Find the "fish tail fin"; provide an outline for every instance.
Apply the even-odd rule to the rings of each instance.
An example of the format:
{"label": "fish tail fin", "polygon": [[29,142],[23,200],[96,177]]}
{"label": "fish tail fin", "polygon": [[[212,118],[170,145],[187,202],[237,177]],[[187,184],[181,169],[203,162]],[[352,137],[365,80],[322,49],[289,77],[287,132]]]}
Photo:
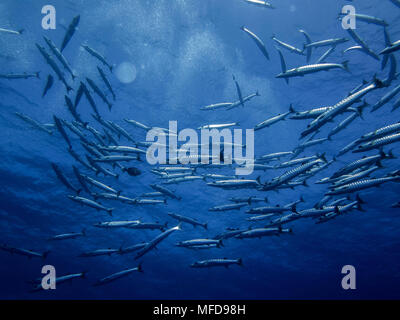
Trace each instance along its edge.
{"label": "fish tail fin", "polygon": [[50,252],[50,250],[45,251],[42,255],[43,259],[46,259],[48,255]]}
{"label": "fish tail fin", "polygon": [[342,66],[345,71],[350,72],[349,65],[348,67],[349,61],[347,60],[342,62]]}
{"label": "fish tail fin", "polygon": [[68,92],[73,91],[73,88],[69,86],[67,86],[67,93],[70,93]]}
{"label": "fish tail fin", "polygon": [[377,88],[382,88],[386,86],[388,85],[386,84],[381,80],[376,77],[376,75],[374,75],[374,77],[373,81]]}
{"label": "fish tail fin", "polygon": [[260,96],[258,89],[256,92],[256,96]]}
{"label": "fish tail fin", "polygon": [[220,240],[219,238],[218,242],[217,247],[224,247],[224,245],[221,238]]}
{"label": "fish tail fin", "polygon": [[300,202],[304,203],[305,201],[302,195],[300,197]]}
{"label": "fish tail fin", "polygon": [[[308,185],[307,180],[304,180],[302,184],[303,184],[304,187],[309,187],[309,183]],[[300,198],[304,200],[302,197]],[[303,202],[305,201],[300,201]]]}
{"label": "fish tail fin", "polygon": [[361,204],[365,204],[365,201],[361,198],[359,194],[357,194],[356,197],[356,201]]}
{"label": "fish tail fin", "polygon": [[256,181],[259,182],[257,183],[261,185],[262,184],[261,181],[261,176],[258,176],[256,179]]}
{"label": "fish tail fin", "polygon": [[108,210],[107,208],[107,212],[111,217],[112,215],[112,211],[115,209],[113,208],[109,208]]}
{"label": "fish tail fin", "polygon": [[112,66],[109,66],[110,71],[112,74],[113,70],[114,65],[110,65]]}
{"label": "fish tail fin", "polygon": [[296,112],[295,109],[294,109],[292,104],[290,104],[289,109],[290,114],[291,113],[295,113]]}
{"label": "fish tail fin", "polygon": [[142,263],[139,263],[138,268],[137,266],[137,271],[143,273]]}
{"label": "fish tail fin", "polygon": [[19,34],[23,34],[25,31],[25,29],[19,29],[18,32]]}
{"label": "fish tail fin", "polygon": [[325,152],[319,155],[317,156],[324,161],[326,164],[328,162],[326,158],[326,153]]}
{"label": "fish tail fin", "polygon": [[76,192],[78,196],[81,192],[82,190],[83,189],[78,189]]}
{"label": "fish tail fin", "polygon": [[86,279],[86,274],[87,276],[88,271],[83,271],[81,275],[81,279],[82,278]]}
{"label": "fish tail fin", "polygon": [[83,228],[81,232],[83,236],[86,236],[86,228]]}
{"label": "fish tail fin", "polygon": [[208,223],[206,223],[202,226],[207,230],[208,230]]}
{"label": "fish tail fin", "polygon": [[291,207],[291,211],[294,213],[298,213],[297,210],[296,205],[294,205]]}
{"label": "fish tail fin", "polygon": [[39,71],[35,73],[35,75],[39,80],[40,78],[40,72],[42,71]]}
{"label": "fish tail fin", "polygon": [[357,210],[361,212],[365,212],[366,210],[362,208],[361,203],[357,203]]}
{"label": "fish tail fin", "polygon": [[268,197],[265,197],[264,200],[266,203],[269,203],[269,201]]}
{"label": "fish tail fin", "polygon": [[243,263],[242,258],[240,258],[236,261],[238,261],[238,265],[243,266]]}

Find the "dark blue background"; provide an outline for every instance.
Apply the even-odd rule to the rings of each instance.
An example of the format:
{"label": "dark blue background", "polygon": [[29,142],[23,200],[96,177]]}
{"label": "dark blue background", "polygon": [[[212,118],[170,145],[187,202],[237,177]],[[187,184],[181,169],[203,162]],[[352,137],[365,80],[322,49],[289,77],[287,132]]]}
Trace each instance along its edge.
{"label": "dark blue background", "polygon": [[[303,28],[316,40],[348,36],[337,19],[337,14],[348,1],[324,0],[276,1],[277,10],[260,9],[238,0],[179,0],[51,1],[57,11],[57,30],[45,32],[41,27],[41,9],[48,1],[3,0],[0,4],[0,27],[26,30],[22,36],[0,34],[0,53],[1,73],[41,71],[41,80],[0,81],[0,242],[37,251],[52,250],[46,262],[0,252],[0,299],[65,299],[190,299],[311,299],[399,298],[400,275],[399,268],[399,237],[400,217],[398,209],[391,209],[390,204],[399,201],[399,186],[394,183],[362,193],[367,212],[355,212],[318,226],[309,220],[293,222],[294,235],[250,240],[227,240],[224,248],[207,251],[192,251],[174,247],[176,241],[200,237],[211,237],[229,227],[247,227],[243,212],[209,213],[208,207],[227,203],[228,197],[256,194],[250,191],[221,191],[208,187],[201,181],[171,187],[182,197],[182,201],[169,201],[168,206],[142,207],[104,203],[114,207],[114,219],[138,219],[174,223],[167,215],[171,210],[209,223],[209,232],[184,224],[182,232],[176,233],[143,258],[144,274],[134,274],[103,287],[91,287],[97,279],[137,264],[132,255],[89,258],[77,258],[81,252],[99,248],[117,247],[152,239],[158,231],[124,230],[100,230],[89,226],[97,222],[111,220],[106,214],[75,204],[66,198],[67,192],[55,177],[49,161],[56,162],[71,176],[73,162],[61,137],[33,130],[13,114],[17,110],[45,123],[51,123],[53,114],[71,120],[64,103],[64,86],[58,81],[45,99],[40,98],[49,69],[34,45],[46,35],[60,46],[66,27],[76,14],[82,15],[79,28],[64,53],[79,75],[97,79],[96,61],[79,47],[84,42],[104,54],[111,63],[132,62],[138,70],[136,82],[123,86],[115,77],[109,76],[118,96],[111,113],[97,99],[103,116],[127,128],[135,138],[145,139],[143,132],[124,123],[122,118],[131,118],[152,126],[168,127],[168,120],[177,120],[179,128],[196,128],[205,124],[239,121],[243,128],[251,128],[261,121],[288,109],[290,103],[299,110],[335,104],[364,79],[370,80],[376,72],[382,78],[388,71],[380,72],[380,63],[359,52],[341,54],[348,45],[341,45],[329,59],[332,63],[350,59],[351,73],[333,71],[291,80],[290,87],[274,76],[281,71],[279,60],[270,37],[274,35],[301,48],[305,38],[296,30]],[[329,142],[304,153],[326,152],[329,160],[341,148],[362,134],[399,120],[399,110],[393,113],[389,104],[372,114],[366,114],[364,122],[359,119]],[[288,120],[256,133],[256,155],[290,150],[298,144],[298,136],[307,123]],[[60,275],[88,270],[88,278],[60,286],[54,291],[31,294],[25,281],[39,277],[43,264],[53,264]],[[400,38],[400,10],[389,1],[361,0],[353,2],[359,12],[385,18],[390,24],[389,31],[394,41]],[[259,195],[269,197],[272,204],[283,204],[297,200],[301,194],[307,201],[301,208],[312,207],[326,192],[325,186],[315,185],[310,182],[312,187]],[[142,164],[143,175],[136,178],[125,175],[117,182],[112,177],[101,180],[123,189],[125,195],[133,196],[152,191],[148,185],[157,181],[147,164]],[[199,110],[203,105],[234,100],[237,94],[231,75],[236,76],[245,95],[259,90],[261,97],[234,111],[203,112]],[[243,267],[198,270],[187,267],[196,260],[220,257],[243,258]],[[376,52],[384,47],[382,27],[359,23],[357,31]],[[357,291],[344,291],[341,287],[341,267],[349,263],[357,268]],[[240,29],[244,24],[264,40],[271,55],[271,61],[266,61],[254,44]],[[79,230],[88,226],[87,237],[55,243],[45,240],[51,235]],[[357,156],[349,154],[311,180],[322,178]],[[289,67],[303,65],[306,59],[284,52]],[[375,103],[389,88],[366,96],[369,103]],[[86,119],[90,119],[90,107],[85,101],[79,110]],[[384,162],[386,172],[397,168],[398,159]],[[323,47],[313,53],[313,62],[326,51]],[[262,174],[262,181],[275,176],[274,171]],[[326,136],[333,124],[329,124],[319,135]],[[400,156],[398,146],[393,152]]]}

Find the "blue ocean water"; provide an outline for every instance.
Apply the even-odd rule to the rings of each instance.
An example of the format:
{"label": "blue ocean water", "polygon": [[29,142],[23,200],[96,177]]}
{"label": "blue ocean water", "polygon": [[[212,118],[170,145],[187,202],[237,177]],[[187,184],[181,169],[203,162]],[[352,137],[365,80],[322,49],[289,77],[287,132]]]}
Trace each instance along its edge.
{"label": "blue ocean water", "polygon": [[[57,131],[52,135],[36,130],[16,116],[14,112],[21,112],[42,123],[53,123],[53,114],[62,119],[72,120],[64,101],[65,89],[35,47],[35,42],[45,46],[43,36],[49,37],[59,47],[72,17],[80,15],[79,27],[63,53],[79,77],[70,96],[74,99],[79,83],[87,77],[94,79],[107,91],[95,68],[101,63],[82,49],[81,44],[87,44],[103,54],[111,64],[132,63],[138,72],[135,81],[125,85],[105,69],[117,96],[111,112],[96,96],[96,102],[103,118],[119,124],[138,140],[145,140],[145,132],[124,122],[123,118],[134,119],[153,127],[167,127],[170,120],[178,121],[179,130],[214,123],[239,122],[242,129],[252,128],[261,121],[288,110],[291,103],[297,111],[336,104],[364,79],[370,81],[376,73],[379,78],[387,77],[388,67],[382,72],[379,62],[361,52],[341,53],[354,42],[339,45],[328,62],[349,61],[350,73],[334,70],[291,80],[289,85],[274,76],[282,71],[271,35],[302,49],[304,38],[298,29],[305,29],[314,41],[349,36],[336,17],[344,5],[353,4],[358,12],[384,18],[393,41],[400,38],[400,9],[388,0],[339,1],[333,0],[275,1],[276,10],[259,8],[238,0],[115,0],[53,0],[51,4],[57,9],[57,30],[43,30],[41,9],[48,1],[3,0],[0,4],[0,28],[25,29],[22,35],[0,34],[1,74],[40,71],[41,79],[0,80],[0,155],[0,243],[41,252],[51,250],[46,260],[21,256],[0,250],[0,299],[339,299],[400,299],[399,211],[390,207],[399,200],[399,184],[391,183],[359,193],[365,201],[364,212],[355,211],[323,224],[315,224],[310,220],[299,220],[287,225],[293,229],[293,235],[245,240],[227,239],[221,249],[191,250],[174,246],[177,241],[216,236],[228,227],[248,228],[245,211],[209,212],[208,208],[229,203],[228,198],[235,196],[267,196],[272,204],[283,205],[303,197],[307,200],[298,207],[302,209],[310,208],[323,197],[328,187],[313,182],[330,175],[348,162],[358,159],[362,155],[349,153],[308,181],[310,186],[281,191],[223,190],[210,187],[202,180],[170,186],[183,200],[168,200],[167,205],[137,206],[104,201],[104,205],[115,208],[111,216],[68,200],[69,192],[56,177],[50,163],[57,163],[74,185],[78,185],[71,167],[77,164],[67,151],[67,145]],[[186,224],[141,259],[144,270],[100,287],[92,286],[99,278],[139,265],[133,254],[82,258],[77,256],[83,252],[103,248],[117,248],[153,239],[160,231],[94,228],[93,224],[102,221],[139,219],[145,222],[167,222],[172,228],[176,223],[167,212],[176,212],[208,223],[208,231]],[[343,147],[363,134],[398,121],[399,110],[391,112],[391,102],[374,113],[366,112],[363,119],[358,118],[345,130],[323,144],[304,151],[303,156],[324,152],[329,161]],[[308,121],[285,120],[255,133],[255,156],[294,149]],[[119,179],[99,175],[98,179],[132,197],[153,191],[148,185],[161,182],[146,162],[133,162],[143,173],[137,177],[121,174]],[[41,267],[46,264],[54,265],[59,275],[88,271],[87,278],[60,285],[54,290],[31,293],[27,281],[41,277]],[[236,77],[245,96],[257,91],[261,94],[243,107],[231,110],[201,111],[201,107],[214,103],[238,100],[232,73]],[[359,22],[356,30],[377,53],[384,48],[383,27]],[[223,257],[243,260],[243,266],[197,269],[188,267],[195,261]],[[357,271],[357,290],[343,290],[341,269],[344,265],[353,265]],[[249,37],[239,29],[244,25],[264,40],[272,59],[268,62]],[[55,242],[46,240],[52,235],[79,231],[87,227],[87,237]],[[93,120],[88,102],[83,97],[78,109],[83,118],[100,131],[101,126]],[[368,94],[365,99],[372,105],[399,83],[395,80],[392,86]],[[289,68],[305,64],[305,58],[282,50]],[[384,161],[376,176],[398,169],[398,159]],[[45,98],[41,98],[47,74],[53,74],[56,82]],[[276,176],[276,171],[254,172],[249,178],[260,176],[263,182]],[[70,134],[74,150],[83,155],[79,140]],[[327,124],[317,136],[324,138],[335,124]],[[209,173],[233,174],[232,169],[209,169]],[[325,52],[325,47],[313,51],[312,62]],[[393,144],[393,154],[400,156],[398,145]],[[79,165],[82,172],[92,175]],[[335,123],[347,116],[342,114]],[[253,224],[262,227],[266,222]]]}

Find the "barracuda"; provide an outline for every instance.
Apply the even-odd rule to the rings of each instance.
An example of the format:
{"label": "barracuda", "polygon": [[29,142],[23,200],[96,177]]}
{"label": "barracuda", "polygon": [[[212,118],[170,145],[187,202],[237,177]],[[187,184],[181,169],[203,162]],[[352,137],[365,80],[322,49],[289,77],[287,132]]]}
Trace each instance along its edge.
{"label": "barracuda", "polygon": [[291,205],[290,207],[284,206],[282,207],[278,205],[274,207],[272,206],[271,206],[258,207],[252,208],[246,211],[247,214],[261,214],[274,213],[279,214],[290,211],[293,212],[297,212],[296,205]]}
{"label": "barracuda", "polygon": [[265,220],[275,215],[274,213],[268,213],[270,214],[265,214],[256,216],[252,216],[248,218],[246,218],[247,221],[256,222]]}
{"label": "barracuda", "polygon": [[208,209],[208,211],[216,212],[220,212],[234,210],[239,210],[243,207],[247,206],[250,203],[246,202],[242,202],[244,203],[237,203],[224,205],[218,206],[213,207]]}
{"label": "barracuda", "polygon": [[271,221],[269,225],[266,226],[266,228],[271,227],[278,226],[295,221],[303,217],[300,214],[296,213],[292,213],[284,216],[283,216]]}
{"label": "barracuda", "polygon": [[37,73],[30,74],[26,73],[20,74],[12,74],[14,73],[6,74],[0,74],[0,78],[11,80],[16,79],[23,79],[36,78],[40,78],[39,75],[40,72],[35,72]]}
{"label": "barracuda", "polygon": [[255,131],[268,127],[280,121],[285,120],[286,117],[290,114],[295,112],[295,111],[292,106],[291,104],[288,112],[281,114],[266,120],[256,125],[254,128]]}
{"label": "barracuda", "polygon": [[149,127],[135,120],[125,119],[124,120],[124,121],[137,127],[143,129],[147,131],[151,130],[151,127]]}
{"label": "barracuda", "polygon": [[0,33],[4,33],[16,35],[21,35],[23,33],[24,29],[16,30],[18,31],[2,28],[0,28]]}
{"label": "barracuda", "polygon": [[257,46],[263,54],[266,59],[269,60],[270,60],[269,55],[266,48],[264,43],[258,36],[248,29],[246,27],[242,26],[241,29],[243,31],[255,42]]}
{"label": "barracuda", "polygon": [[286,49],[291,52],[300,55],[305,55],[303,51],[295,47],[280,40],[275,37],[275,35],[274,35],[270,38],[274,41],[281,47]]}
{"label": "barracuda", "polygon": [[310,124],[308,125],[306,130],[301,133],[301,137],[304,137],[316,131],[328,122],[330,121],[338,115],[342,113],[364,96],[370,92],[376,89],[381,88],[384,86],[383,82],[378,79],[374,79],[373,83],[357,92],[349,96],[342,100],[330,109],[324,113],[315,120]]}
{"label": "barracuda", "polygon": [[131,253],[139,250],[144,248],[148,243],[144,242],[134,245],[125,247],[126,248],[121,247],[118,252],[118,253],[122,255],[123,254]]}
{"label": "barracuda", "polygon": [[267,197],[262,198],[258,198],[254,196],[249,196],[251,197],[238,197],[230,198],[229,201],[237,203],[245,203],[251,204],[255,203],[264,202],[268,203],[269,201]]}
{"label": "barracuda", "polygon": [[181,197],[177,196],[175,193],[168,189],[162,186],[155,184],[150,184],[150,187],[156,191],[160,192],[169,197],[174,199],[181,200]]}
{"label": "barracuda", "polygon": [[51,135],[52,135],[53,131],[49,130],[46,126],[40,123],[24,114],[17,112],[15,112],[16,115],[26,122],[34,127]]}
{"label": "barracuda", "polygon": [[358,43],[364,50],[362,51],[366,53],[366,54],[379,61],[380,59],[378,55],[370,49],[363,39],[361,39],[361,38],[353,29],[349,28],[347,30],[349,34],[353,39],[356,43]]}
{"label": "barracuda", "polygon": [[139,221],[141,220],[129,220],[125,221],[119,221],[101,222],[92,225],[98,228],[107,228],[105,229],[114,228],[121,228],[128,227],[131,225],[135,225],[141,222]]}
{"label": "barracuda", "polygon": [[371,112],[373,112],[377,110],[387,103],[393,98],[400,92],[400,85],[399,85],[389,92],[376,103],[372,108]]}
{"label": "barracuda", "polygon": [[228,268],[230,264],[231,265],[232,265],[236,264],[241,266],[242,264],[242,259],[229,259],[223,258],[225,259],[212,259],[194,262],[194,263],[190,265],[190,267],[195,268],[201,268],[218,267],[222,267]]}
{"label": "barracuda", "polygon": [[117,180],[119,177],[119,175],[99,165],[94,159],[87,155],[86,154],[86,159],[87,159],[91,166],[95,168],[97,172],[95,173],[97,174],[101,172],[105,176],[111,176],[116,178]]}
{"label": "barracuda", "polygon": [[[327,111],[333,108],[332,106],[327,106],[329,107],[322,107],[309,110],[305,111],[296,112],[293,116],[290,117],[290,119],[299,120],[316,119]],[[343,111],[346,112],[357,112],[357,110],[353,108],[348,108],[350,109]]]}
{"label": "barracuda", "polygon": [[379,154],[372,156],[362,158],[358,160],[352,162],[340,169],[331,176],[331,178],[336,178],[352,172],[356,169],[369,165],[378,164],[379,167],[380,165],[380,161],[384,159],[391,159],[395,158],[391,151],[387,154],[385,154],[382,150]]}
{"label": "barracuda", "polygon": [[181,241],[175,244],[179,247],[184,247],[188,248],[193,247],[211,247],[216,246],[214,247],[221,248],[219,247],[223,246],[222,239],[217,240],[215,239],[195,239],[191,240]]}
{"label": "barracuda", "polygon": [[124,203],[128,203],[130,204],[135,203],[135,199],[119,195],[118,195],[114,193],[91,193],[91,195],[95,200],[99,199],[114,200],[119,201]]}
{"label": "barracuda", "polygon": [[280,158],[288,156],[293,155],[293,151],[289,151],[287,152],[279,152],[266,155],[262,156],[261,157],[256,160],[258,161],[268,161],[279,160]]}
{"label": "barracuda", "polygon": [[77,77],[76,76],[73,72],[71,67],[66,59],[60,51],[52,41],[53,40],[51,40],[45,36],[43,37],[49,48],[50,48],[53,53],[61,63],[66,70],[70,73],[73,80]]}
{"label": "barracuda", "polygon": [[112,105],[108,100],[105,95],[95,83],[94,81],[87,77],[86,76],[86,80],[95,93],[106,103],[110,111],[111,111],[112,107]]}
{"label": "barracuda", "polygon": [[305,164],[313,160],[320,159],[322,155],[318,155],[317,153],[317,155],[301,158],[288,161],[282,163],[275,167],[277,169],[285,168],[293,166],[300,164]]}
{"label": "barracuda", "polygon": [[101,182],[94,179],[86,175],[82,175],[83,178],[92,185],[98,188],[107,191],[105,192],[110,192],[116,194],[116,195],[120,195],[121,191],[118,191],[114,189],[113,188],[106,185]]}
{"label": "barracuda", "polygon": [[308,74],[316,73],[322,71],[328,71],[332,69],[341,69],[346,71],[349,72],[348,65],[348,61],[344,61],[342,64],[328,63],[324,63],[308,65],[295,68],[287,70],[286,72],[278,74],[275,78],[282,78],[301,77]]}
{"label": "barracuda", "polygon": [[100,158],[93,159],[93,161],[98,162],[110,163],[119,162],[129,162],[134,160],[138,160],[138,157],[118,155],[111,155],[109,156],[104,156]]}
{"label": "barracuda", "polygon": [[86,231],[84,228],[81,232],[69,233],[60,234],[53,236],[47,240],[53,241],[54,240],[60,240],[75,239],[79,237],[86,236]]}
{"label": "barracuda", "polygon": [[292,233],[292,229],[272,228],[258,228],[256,229],[252,229],[244,232],[234,237],[238,239],[253,238],[261,238],[267,236],[279,236],[280,234],[287,233]]}
{"label": "barracuda", "polygon": [[160,234],[155,238],[147,243],[147,245],[140,250],[138,252],[136,256],[135,255],[135,259],[137,259],[141,257],[154,248],[163,240],[173,233],[173,232],[181,230],[181,226],[180,224],[176,226],[165,231]]}
{"label": "barracuda", "polygon": [[138,266],[139,267],[136,267],[124,270],[110,275],[104,278],[98,280],[94,285],[95,286],[103,285],[104,284],[114,281],[122,277],[129,275],[134,272],[143,272],[143,271],[140,263]]}
{"label": "barracuda", "polygon": [[185,216],[174,213],[168,213],[169,216],[181,222],[184,222],[193,225],[194,227],[199,226],[200,226],[207,230],[207,223],[202,223],[197,220],[190,217]]}
{"label": "barracuda", "polygon": [[324,63],[324,62],[335,50],[336,49],[335,46],[333,46],[327,50],[317,61],[316,64],[319,64]]}
{"label": "barracuda", "polygon": [[97,69],[103,81],[106,85],[108,89],[112,95],[113,97],[114,102],[116,98],[116,96],[112,88],[111,84],[108,79],[106,75],[102,69],[98,66]]}
{"label": "barracuda", "polygon": [[64,37],[63,40],[61,47],[61,52],[63,51],[73,36],[79,24],[80,20],[80,15],[76,15],[78,16],[75,16],[70,24]]}
{"label": "barracuda", "polygon": [[73,191],[77,194],[81,193],[81,189],[78,189],[74,187],[64,175],[60,169],[55,163],[51,163],[51,165],[53,169],[56,174],[57,178],[69,189]]}
{"label": "barracuda", "polygon": [[341,186],[337,188],[333,189],[327,193],[325,194],[328,195],[337,195],[351,193],[360,191],[368,188],[377,187],[384,183],[391,182],[399,182],[400,180],[400,176],[395,176],[393,177],[386,177],[363,180],[361,180],[356,182]]}
{"label": "barracuda", "polygon": [[259,177],[255,180],[238,179],[234,180],[221,180],[213,182],[207,183],[207,185],[220,188],[227,189],[231,189],[252,188],[256,188],[261,186],[260,179]]}
{"label": "barracuda", "polygon": [[378,139],[378,138],[395,133],[399,132],[400,130],[400,122],[398,122],[381,128],[371,132],[363,135],[359,140],[360,143]]}
{"label": "barracuda", "polygon": [[386,55],[397,51],[400,50],[400,40],[398,40],[390,45],[380,52],[380,55]]}
{"label": "barracuda", "polygon": [[274,9],[276,8],[270,3],[266,1],[262,0],[243,0],[247,3],[257,6],[265,8]]}
{"label": "barracuda", "polygon": [[399,133],[387,136],[365,143],[361,145],[355,150],[353,150],[353,153],[364,152],[370,150],[376,149],[380,149],[384,146],[390,144],[400,141],[400,133]]}
{"label": "barracuda", "polygon": [[[356,14],[352,15],[356,18],[357,22],[360,21],[365,22],[369,24],[373,24],[383,26],[385,27],[388,26],[388,23],[383,19],[372,16],[371,15],[361,14],[356,13]],[[340,12],[339,17],[343,16],[345,15],[341,13]]]}
{"label": "barracuda", "polygon": [[230,102],[226,102],[224,103],[220,103],[208,105],[204,107],[201,107],[200,110],[212,110],[228,107],[232,105],[234,103]]}
{"label": "barracuda", "polygon": [[353,113],[342,121],[334,128],[332,129],[328,135],[328,139],[331,140],[331,137],[335,135],[349,126],[356,118],[360,116],[361,115],[357,113]]}
{"label": "barracuda", "polygon": [[113,208],[107,208],[102,205],[101,204],[89,199],[82,197],[80,197],[68,195],[68,198],[74,201],[83,205],[85,205],[95,209],[99,211],[100,210],[106,211],[109,215],[112,215]]}
{"label": "barracuda", "polygon": [[335,188],[351,183],[361,179],[367,177],[373,172],[379,169],[379,167],[378,166],[374,166],[370,168],[368,168],[368,169],[352,175],[339,177],[340,178],[344,177],[341,179],[332,183],[332,188]]}
{"label": "barracuda", "polygon": [[164,231],[167,227],[168,223],[167,222],[163,224],[157,222],[153,223],[147,223],[138,221],[140,222],[133,224],[132,224],[125,226],[125,228],[132,229],[154,230],[159,230]]}
{"label": "barracuda", "polygon": [[[245,102],[251,101],[250,100],[257,96],[261,96],[260,95],[258,91],[256,93],[248,95],[249,96],[243,97],[242,101],[244,105]],[[237,107],[241,105],[241,101],[239,100],[232,103],[228,106],[226,106],[226,110],[230,110]]]}
{"label": "barracuda", "polygon": [[104,56],[103,56],[98,52],[92,48],[87,45],[81,45],[89,54],[96,58],[111,70],[109,71],[112,72],[113,70],[113,66],[110,65],[106,60]]}
{"label": "barracuda", "polygon": [[260,190],[264,190],[273,189],[273,188],[286,183],[294,178],[316,166],[320,165],[326,162],[320,159],[316,159],[298,167],[291,170],[278,177],[275,178],[269,182],[268,182],[264,184],[262,189]]}
{"label": "barracuda", "polygon": [[29,258],[29,259],[34,258],[40,258],[45,259],[48,255],[50,252],[51,251],[46,251],[42,253],[39,253],[32,250],[29,250],[21,248],[12,247],[5,244],[0,244],[0,250],[6,251],[12,254],[17,254],[25,256]]}
{"label": "barracuda", "polygon": [[[347,42],[349,41],[349,39],[343,38],[337,38],[333,39],[330,39],[318,41],[306,44],[304,46],[305,49],[310,48],[315,48],[327,46],[332,46]],[[302,32],[301,30],[300,32]],[[303,32],[304,34],[304,31]]]}
{"label": "barracuda", "polygon": [[57,75],[59,79],[64,85],[67,91],[68,92],[74,89],[67,84],[67,83],[63,74],[56,63],[52,58],[46,51],[43,47],[36,43],[36,46],[46,61]]}
{"label": "barracuda", "polygon": [[237,122],[233,122],[235,123],[218,124],[214,124],[206,125],[199,127],[198,126],[198,130],[209,129],[219,129],[228,128],[236,126],[239,126],[239,123]]}

